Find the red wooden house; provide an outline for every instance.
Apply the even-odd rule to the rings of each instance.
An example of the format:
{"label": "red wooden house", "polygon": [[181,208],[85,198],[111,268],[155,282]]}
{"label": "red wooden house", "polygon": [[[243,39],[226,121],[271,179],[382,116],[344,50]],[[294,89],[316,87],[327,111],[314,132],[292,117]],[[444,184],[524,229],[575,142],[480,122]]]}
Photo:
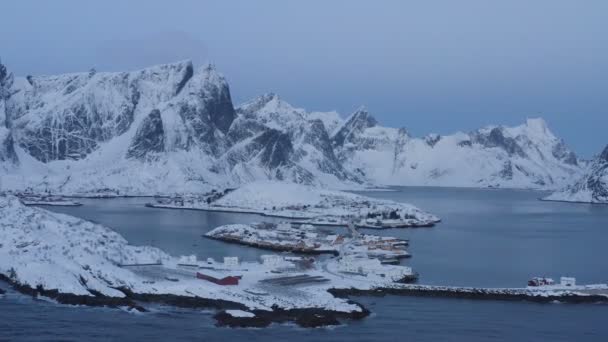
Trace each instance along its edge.
{"label": "red wooden house", "polygon": [[228,276],[221,278],[217,278],[213,276],[210,275],[197,272],[195,276],[199,279],[208,281],[216,284],[225,286],[226,285],[239,285],[239,280],[243,277],[241,276]]}

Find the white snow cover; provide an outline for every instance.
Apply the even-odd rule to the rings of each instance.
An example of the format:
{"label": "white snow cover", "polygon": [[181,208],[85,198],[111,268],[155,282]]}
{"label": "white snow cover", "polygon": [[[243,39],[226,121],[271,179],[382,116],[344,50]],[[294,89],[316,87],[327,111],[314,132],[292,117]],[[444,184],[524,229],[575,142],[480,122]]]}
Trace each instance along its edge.
{"label": "white snow cover", "polygon": [[[196,271],[204,272],[209,267],[209,261],[203,264],[206,268],[183,268],[178,265],[181,258],[174,258],[153,247],[138,247],[129,245],[120,235],[103,226],[72,217],[22,205],[16,197],[0,196],[0,273],[17,283],[35,288],[40,285],[47,290],[56,289],[59,293],[92,296],[98,292],[109,297],[123,298],[125,294],[114,287],[124,287],[137,294],[171,294],[177,296],[224,300],[244,304],[248,310],[263,310],[272,311],[274,307],[285,309],[312,308],[346,312],[361,312],[361,307],[331,295],[327,290],[332,288],[341,289],[369,290],[391,288],[400,289],[433,288],[417,285],[395,284],[391,278],[398,273],[402,274],[410,269],[405,267],[381,265],[377,262],[366,262],[365,274],[343,273],[343,262],[332,257],[304,273],[292,271],[289,276],[306,275],[310,277],[325,278],[326,282],[317,282],[293,286],[281,287],[265,285],[264,281],[286,276],[271,272],[274,267],[252,262],[246,262],[227,270],[224,265],[212,263],[216,272],[242,275],[239,285],[223,286],[196,278]],[[585,295],[607,289],[606,284],[590,288],[581,286],[571,289],[530,290],[526,289],[487,289],[482,291],[499,293],[506,292],[533,296],[566,295],[572,294]],[[119,267],[120,264],[155,263],[161,261],[162,266]],[[457,291],[468,291],[468,288],[435,287]],[[239,311],[230,313],[242,317],[247,314]]]}
{"label": "white snow cover", "polygon": [[320,225],[345,225],[354,220],[356,224],[373,228],[374,224],[367,224],[368,214],[388,214],[393,211],[400,216],[394,220],[385,219],[386,223],[398,226],[418,226],[431,225],[439,221],[439,218],[420,209],[410,204],[372,198],[342,191],[326,190],[317,187],[294,183],[270,181],[248,183],[209,204],[204,198],[197,201],[190,201],[179,205],[162,203],[151,205],[155,207],[180,208],[236,212],[256,213],[268,216],[282,217],[308,223]]}
{"label": "white snow cover", "polygon": [[[19,283],[34,288],[41,284],[46,290],[57,289],[60,293],[93,296],[90,289],[111,297],[124,297],[123,293],[113,287],[125,287],[136,293],[159,294],[172,294],[180,296],[219,299],[241,303],[252,309],[271,310],[274,305],[284,309],[299,308],[317,308],[347,312],[360,311],[361,307],[347,303],[344,299],[336,298],[326,291],[330,286],[302,288],[292,291],[273,293],[262,296],[252,296],[250,292],[262,292],[257,288],[259,280],[269,277],[269,269],[245,264],[247,270],[235,270],[244,276],[238,286],[226,287],[197,279],[195,271],[186,271],[179,268],[180,258],[170,256],[156,248],[131,246],[118,234],[103,226],[65,215],[54,213],[38,208],[23,206],[15,196],[0,196],[0,273]],[[156,266],[154,274],[139,271],[135,268],[120,267],[121,264],[147,264],[161,262],[164,266]],[[176,282],[164,278],[169,276],[180,280]],[[314,275],[324,272],[313,271]]]}
{"label": "white snow cover", "polygon": [[409,255],[402,245],[405,241],[392,237],[362,234],[358,233],[354,236],[338,235],[315,231],[312,225],[301,225],[295,228],[290,224],[277,225],[268,223],[254,223],[252,224],[230,224],[217,227],[204,235],[208,237],[230,242],[236,242],[247,245],[263,248],[282,249],[287,251],[308,252],[329,252],[333,253],[370,255],[375,257],[396,258],[408,257]]}
{"label": "white snow cover", "polygon": [[255,317],[255,313],[254,315],[253,313],[241,310],[226,310],[225,312],[231,316],[234,317],[250,318]]}
{"label": "white snow cover", "polygon": [[[258,180],[282,180],[336,189],[354,189],[378,185],[419,185],[558,189],[582,173],[576,158],[550,131],[542,119],[532,119],[517,127],[492,126],[469,133],[457,133],[445,136],[433,134],[420,138],[410,136],[406,130],[380,126],[365,109],[359,109],[345,121],[337,112],[310,112],[292,106],[275,94],[266,94],[240,105],[234,114],[227,81],[211,64],[196,68],[188,60],[129,72],[89,72],[50,76],[15,78],[10,97],[0,109],[0,154],[7,138],[14,139],[18,161],[0,159],[0,182],[4,190],[21,191],[27,188],[39,193],[49,190],[54,194],[73,195],[94,195],[99,192],[121,195],[148,195],[204,192],[213,189],[231,187]],[[144,144],[155,138],[162,151],[150,150],[141,158],[126,158],[138,132],[154,109],[159,111],[162,131],[143,137]],[[66,144],[72,147],[82,145],[78,151],[64,156],[62,152]],[[227,112],[226,118],[213,119],[212,115]],[[3,111],[7,113],[8,126],[3,125]],[[46,146],[50,140],[53,144],[47,152]],[[76,140],[64,144],[70,137]],[[65,131],[64,127],[79,128]]]}
{"label": "white snow cover", "polygon": [[[580,166],[566,163],[563,157],[557,158],[553,152],[563,148],[562,142],[551,133],[542,119],[529,119],[525,124],[514,127],[502,127],[490,126],[468,134],[461,132],[445,136],[432,135],[422,138],[411,137],[406,130],[374,126],[351,134],[354,138],[347,141],[338,154],[344,162],[347,169],[363,169],[368,177],[380,184],[391,185],[422,185],[441,186],[530,188],[553,189],[561,186],[574,176],[580,174]],[[506,139],[510,139],[520,148],[522,153],[511,153],[500,146],[483,145],[476,137],[480,134],[489,136],[492,129],[498,129]]]}
{"label": "white snow cover", "polygon": [[124,297],[123,293],[112,288],[120,286],[132,287],[137,278],[131,272],[116,266],[120,264],[143,263],[154,263],[165,260],[169,260],[169,256],[156,248],[131,246],[120,235],[105,227],[72,217],[22,205],[16,197],[0,196],[0,273],[11,277],[14,281],[34,287],[41,285],[46,289],[56,289],[63,293],[71,293],[79,295],[91,295],[89,288],[110,297]]}
{"label": "white snow cover", "polygon": [[589,166],[584,175],[568,186],[544,198],[546,200],[572,202],[597,203],[605,204],[608,203],[608,145],[604,150]]}

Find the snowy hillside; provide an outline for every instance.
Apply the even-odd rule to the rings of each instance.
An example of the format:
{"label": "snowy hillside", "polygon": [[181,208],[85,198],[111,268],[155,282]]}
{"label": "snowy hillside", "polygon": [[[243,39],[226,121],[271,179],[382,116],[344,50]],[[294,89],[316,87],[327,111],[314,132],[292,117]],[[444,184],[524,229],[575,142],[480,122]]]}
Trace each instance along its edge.
{"label": "snowy hillside", "polygon": [[59,194],[82,195],[101,192],[124,195],[144,195],[207,191],[211,188],[233,186],[255,180],[277,179],[311,184],[339,186],[347,183],[358,184],[363,182],[344,170],[333,154],[326,131],[321,121],[317,120],[305,127],[294,127],[298,132],[287,132],[258,117],[235,113],[226,79],[210,65],[195,69],[190,61],[157,66],[138,71],[113,73],[90,71],[85,73],[17,78],[5,87],[0,105],[0,149],[1,181],[5,189],[14,190],[32,189],[36,192],[49,190]]}
{"label": "snowy hillside", "polygon": [[71,195],[147,195],[203,192],[216,188],[234,187],[254,181],[277,180],[335,188],[360,188],[371,185],[418,185],[535,188],[557,189],[565,185],[566,181],[581,174],[576,155],[551,133],[542,119],[533,119],[518,127],[493,126],[471,132],[442,136],[432,134],[422,138],[411,137],[405,129],[382,127],[368,111],[362,108],[344,120],[335,112],[310,112],[292,106],[274,94],[263,95],[234,108],[227,81],[211,64],[196,69],[189,60],[130,72],[89,72],[51,76],[14,77],[5,69],[0,70],[0,182],[5,190],[44,192]]}
{"label": "snowy hillside", "polygon": [[564,188],[546,197],[545,200],[549,200],[575,202],[602,203],[608,203],[608,145],[602,152],[591,164],[588,169],[580,179]]}
{"label": "snowy hillside", "polygon": [[360,170],[369,178],[381,184],[396,185],[421,185],[532,188],[555,188],[563,185],[572,177],[580,173],[577,157],[557,138],[552,134],[543,119],[529,119],[525,124],[515,127],[491,126],[468,133],[460,133],[444,136],[432,134],[420,139],[410,136],[406,130],[381,127],[367,111],[359,110],[350,117],[332,138],[338,156],[347,169]]}
{"label": "snowy hillside", "polygon": [[132,287],[132,282],[137,278],[130,272],[117,266],[118,264],[149,263],[170,258],[157,248],[129,246],[124,238],[107,228],[76,218],[22,205],[17,198],[0,196],[0,273],[15,282],[28,285],[33,288],[40,286],[46,289],[57,289],[61,292],[87,296],[93,296],[95,292],[111,297],[124,297],[123,293],[114,287]]}

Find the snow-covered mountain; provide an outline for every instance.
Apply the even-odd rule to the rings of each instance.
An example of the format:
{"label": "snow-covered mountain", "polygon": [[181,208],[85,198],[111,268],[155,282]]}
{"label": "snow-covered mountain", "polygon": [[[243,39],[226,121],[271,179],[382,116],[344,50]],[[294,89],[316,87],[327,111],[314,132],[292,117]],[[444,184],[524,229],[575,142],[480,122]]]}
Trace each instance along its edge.
{"label": "snow-covered mountain", "polygon": [[215,187],[230,187],[258,180],[278,180],[337,188],[359,187],[367,185],[423,185],[558,188],[568,179],[581,173],[576,156],[550,132],[542,120],[531,120],[519,127],[489,127],[477,131],[446,136],[430,135],[423,138],[411,137],[406,130],[382,127],[363,107],[344,121],[337,112],[311,112],[291,106],[274,94],[262,95],[234,109],[227,80],[210,64],[196,69],[189,60],[130,72],[89,72],[51,76],[12,77],[3,67],[0,71],[0,179],[3,189],[45,191],[64,194],[89,195],[93,193],[141,195],[203,192]]}
{"label": "snow-covered mountain", "polygon": [[431,134],[421,138],[412,137],[406,130],[383,127],[364,109],[359,109],[347,119],[332,137],[334,147],[339,158],[347,169],[360,171],[362,175],[381,184],[400,185],[422,185],[531,188],[555,188],[562,185],[581,171],[576,155],[566,147],[562,141],[554,136],[542,119],[529,119],[525,124],[516,127],[490,126],[468,133],[459,133],[443,136]]}
{"label": "snow-covered mountain", "polygon": [[602,153],[590,164],[588,169],[580,179],[566,187],[552,194],[544,199],[549,200],[575,202],[602,203],[608,203],[608,146],[606,146]]}
{"label": "snow-covered mountain", "polygon": [[[255,180],[282,180],[300,183],[342,185],[346,183],[359,184],[362,180],[345,171],[334,155],[328,134],[321,120],[295,122],[293,126],[278,127],[274,122],[288,122],[271,116],[265,121],[260,112],[241,107],[238,116],[234,108],[226,79],[210,64],[196,70],[189,60],[130,72],[89,72],[63,75],[17,78],[3,86],[0,122],[2,178],[4,188],[16,190],[31,188],[35,191],[50,191],[67,194],[88,194],[95,192],[133,195],[205,191],[215,187],[228,187]],[[260,109],[270,106],[259,98],[256,102]],[[280,115],[286,114],[286,108],[279,108]]]}

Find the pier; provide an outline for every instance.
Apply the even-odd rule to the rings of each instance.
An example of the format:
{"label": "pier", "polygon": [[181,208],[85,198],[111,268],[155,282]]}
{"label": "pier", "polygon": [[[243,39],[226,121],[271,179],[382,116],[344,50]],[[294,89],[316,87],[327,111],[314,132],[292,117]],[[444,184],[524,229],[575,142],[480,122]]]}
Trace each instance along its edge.
{"label": "pier", "polygon": [[380,287],[367,290],[361,290],[349,288],[334,288],[327,290],[337,297],[344,297],[362,295],[375,295],[379,296],[390,295],[424,297],[458,298],[463,299],[490,300],[519,301],[527,301],[545,303],[557,302],[568,303],[608,303],[608,285],[604,284],[583,286],[578,286],[571,289],[561,288],[496,288],[466,287],[407,284],[407,285]]}

